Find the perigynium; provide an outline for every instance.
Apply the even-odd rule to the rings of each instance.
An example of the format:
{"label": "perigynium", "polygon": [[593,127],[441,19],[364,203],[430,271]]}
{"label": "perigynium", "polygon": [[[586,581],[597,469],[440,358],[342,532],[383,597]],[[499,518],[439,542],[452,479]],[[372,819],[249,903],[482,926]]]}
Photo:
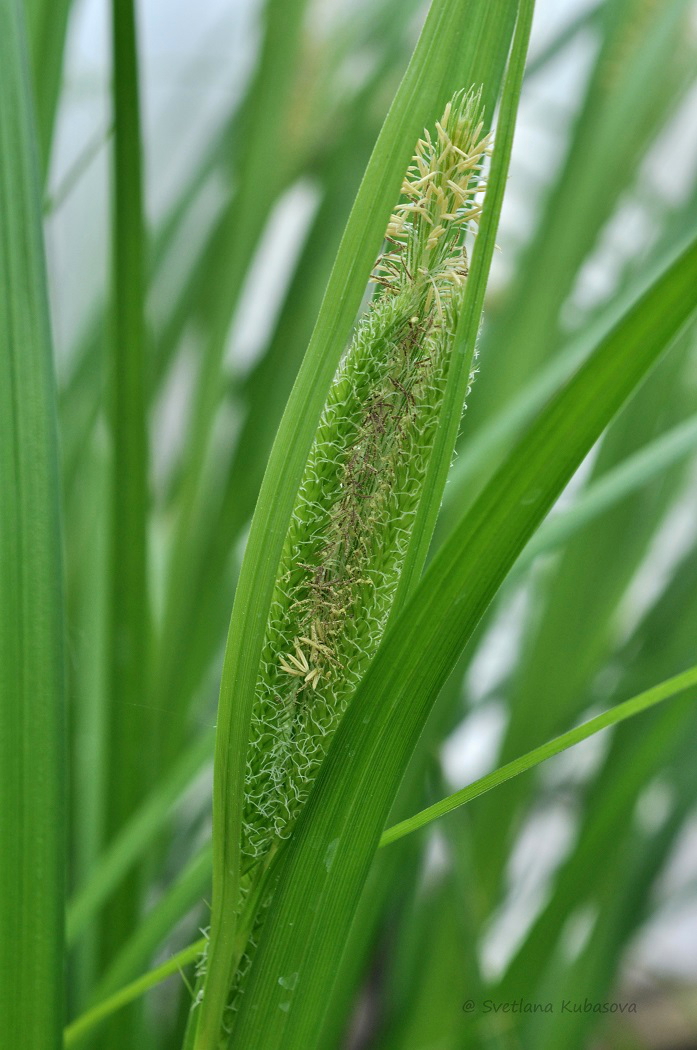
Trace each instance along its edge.
{"label": "perigynium", "polygon": [[[246,773],[242,842],[244,910],[249,920],[268,859],[290,831],[309,792],[342,713],[376,651],[385,630],[409,544],[442,407],[453,342],[468,273],[467,234],[474,234],[485,188],[481,172],[491,137],[484,134],[479,91],[460,91],[449,101],[433,135],[425,130],[408,169],[371,280],[376,290],[334,377],[299,488],[276,579],[256,687]],[[249,961],[253,935],[231,991],[233,1006]]]}

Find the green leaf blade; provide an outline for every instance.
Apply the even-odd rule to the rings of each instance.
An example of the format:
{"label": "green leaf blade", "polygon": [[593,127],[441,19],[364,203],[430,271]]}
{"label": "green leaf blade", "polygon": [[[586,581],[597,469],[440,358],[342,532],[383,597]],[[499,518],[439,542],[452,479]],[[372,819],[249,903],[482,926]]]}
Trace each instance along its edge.
{"label": "green leaf blade", "polygon": [[[109,502],[108,611],[107,616],[108,706],[105,768],[110,788],[105,796],[105,834],[108,841],[117,835],[142,799],[153,767],[151,752],[155,717],[148,704],[151,653],[147,542],[149,458],[146,412],[147,401],[146,264],[147,245],[144,206],[136,18],[133,0],[113,0],[111,7],[113,76],[113,212],[111,230],[111,301],[109,355],[108,408],[111,442],[111,465]],[[140,888],[136,872],[119,887],[103,916],[100,952],[104,966],[115,956],[137,922],[140,909]],[[133,1039],[130,1016],[123,1017],[110,1037],[115,1047]]]}
{"label": "green leaf blade", "polygon": [[380,846],[385,846],[403,837],[462,806],[497,786],[530,769],[606,728],[615,725],[660,703],[697,684],[697,668],[693,668],[657,686],[608,710],[484,776],[461,790],[407,819],[387,829],[380,838]]}
{"label": "green leaf blade", "polygon": [[0,1013],[6,1045],[38,1050],[60,1047],[64,1008],[63,923],[65,868],[65,737],[62,576],[55,393],[41,228],[41,196],[23,25],[19,1],[15,0],[0,7],[0,337],[0,586],[0,821]]}

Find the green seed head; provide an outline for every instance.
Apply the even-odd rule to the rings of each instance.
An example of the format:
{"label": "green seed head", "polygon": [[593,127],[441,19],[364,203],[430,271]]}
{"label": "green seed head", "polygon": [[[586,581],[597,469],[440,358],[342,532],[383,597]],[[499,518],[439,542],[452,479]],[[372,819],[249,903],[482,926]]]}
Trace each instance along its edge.
{"label": "green seed head", "polygon": [[243,848],[249,866],[266,854],[274,841],[287,835],[309,791],[342,712],[375,653],[385,627],[409,544],[442,404],[452,342],[468,273],[464,238],[480,214],[481,166],[490,144],[482,129],[479,93],[459,92],[448,104],[433,137],[425,130],[403,184],[402,195],[386,230],[386,248],[374,268],[376,291],[333,380],[301,483],[281,559],[266,634],[256,694],[247,769]]}
{"label": "green seed head", "polygon": [[419,143],[402,185],[402,200],[395,209],[387,229],[386,239],[391,249],[380,258],[377,269],[381,282],[392,288],[427,282],[436,298],[446,292],[449,286],[460,287],[467,275],[464,235],[480,217],[485,182],[480,175],[485,155],[490,151],[490,136],[482,136],[480,92],[457,92],[447,105],[433,138],[427,129]]}

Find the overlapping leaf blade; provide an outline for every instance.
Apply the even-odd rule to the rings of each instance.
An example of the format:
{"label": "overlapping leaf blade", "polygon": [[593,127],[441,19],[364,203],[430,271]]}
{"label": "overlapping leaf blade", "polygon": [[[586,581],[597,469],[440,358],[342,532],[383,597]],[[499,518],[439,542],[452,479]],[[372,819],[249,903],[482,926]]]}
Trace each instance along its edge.
{"label": "overlapping leaf blade", "polygon": [[0,1013],[3,1042],[33,1050],[60,1048],[64,1006],[63,921],[66,854],[64,663],[64,626],[55,395],[41,225],[41,194],[24,27],[19,0],[0,5],[0,343],[0,721]]}

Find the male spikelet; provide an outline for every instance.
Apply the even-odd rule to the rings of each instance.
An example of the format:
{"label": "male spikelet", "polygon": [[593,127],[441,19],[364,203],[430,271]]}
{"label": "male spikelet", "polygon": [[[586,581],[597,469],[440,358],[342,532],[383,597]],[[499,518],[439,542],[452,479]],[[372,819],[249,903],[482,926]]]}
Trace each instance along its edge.
{"label": "male spikelet", "polygon": [[256,692],[248,757],[242,851],[249,872],[279,839],[287,836],[308,793],[342,712],[378,647],[388,617],[408,547],[443,402],[452,343],[468,271],[465,237],[480,216],[484,186],[480,170],[491,139],[483,134],[479,92],[458,92],[447,105],[433,136],[425,130],[402,185],[402,196],[386,229],[385,247],[372,275],[377,289],[334,378],[302,479],[280,563],[266,634]]}

